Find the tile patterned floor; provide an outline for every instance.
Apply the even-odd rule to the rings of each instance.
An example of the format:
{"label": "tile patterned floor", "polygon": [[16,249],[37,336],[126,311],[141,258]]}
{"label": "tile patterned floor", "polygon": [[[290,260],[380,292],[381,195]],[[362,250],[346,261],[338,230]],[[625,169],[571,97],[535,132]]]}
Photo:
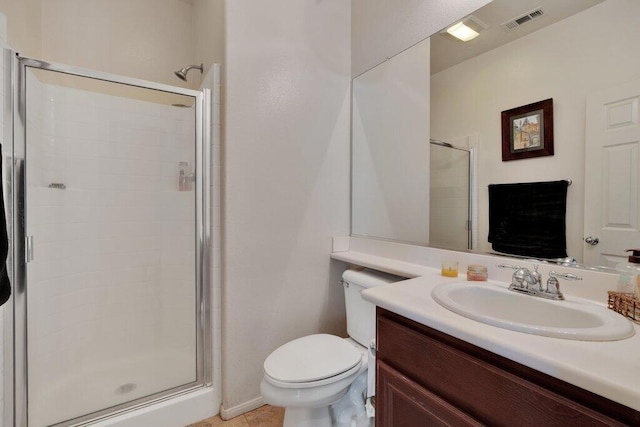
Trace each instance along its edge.
{"label": "tile patterned floor", "polygon": [[282,427],[284,416],[284,408],[274,407],[265,405],[257,409],[244,414],[227,421],[223,421],[219,416],[212,417],[189,426],[187,427],[274,427]]}

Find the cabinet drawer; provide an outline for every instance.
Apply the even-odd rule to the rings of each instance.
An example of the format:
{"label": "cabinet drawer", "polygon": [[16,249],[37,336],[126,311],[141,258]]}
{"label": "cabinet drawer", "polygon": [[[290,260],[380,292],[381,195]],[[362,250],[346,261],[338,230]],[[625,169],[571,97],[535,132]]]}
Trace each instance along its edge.
{"label": "cabinet drawer", "polygon": [[378,412],[376,419],[376,427],[411,426],[426,426],[433,427],[446,426],[477,427],[482,425],[466,414],[445,401],[412,381],[383,362],[378,362],[376,370],[379,386],[376,401],[386,409],[382,412]]}
{"label": "cabinet drawer", "polygon": [[[628,424],[638,423],[637,412],[615,403],[578,388],[454,338],[378,308],[377,332],[378,336],[378,359],[427,390],[480,422],[491,425],[548,426],[578,425],[583,426],[605,426],[626,425],[616,419],[626,420]],[[578,403],[571,392],[575,392],[583,403]],[[630,413],[631,419],[620,418],[628,415],[622,409]],[[601,406],[608,410],[604,416]]]}

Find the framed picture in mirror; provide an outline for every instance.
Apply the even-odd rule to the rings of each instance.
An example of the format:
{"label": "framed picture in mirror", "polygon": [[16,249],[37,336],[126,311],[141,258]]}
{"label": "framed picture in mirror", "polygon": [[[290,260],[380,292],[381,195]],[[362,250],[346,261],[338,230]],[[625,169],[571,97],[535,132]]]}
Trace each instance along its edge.
{"label": "framed picture in mirror", "polygon": [[508,161],[536,157],[554,155],[553,130],[553,102],[552,98],[501,112],[502,130],[502,161]]}

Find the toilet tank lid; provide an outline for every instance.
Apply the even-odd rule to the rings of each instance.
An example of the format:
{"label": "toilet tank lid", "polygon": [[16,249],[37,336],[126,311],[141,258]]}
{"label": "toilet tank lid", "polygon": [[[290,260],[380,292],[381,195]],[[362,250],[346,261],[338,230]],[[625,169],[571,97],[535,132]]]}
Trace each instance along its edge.
{"label": "toilet tank lid", "polygon": [[344,281],[361,286],[365,288],[369,288],[405,280],[405,278],[398,276],[374,270],[366,269],[348,269],[343,273],[342,277]]}
{"label": "toilet tank lid", "polygon": [[326,334],[317,334],[296,339],[281,346],[268,356],[264,363],[264,370],[265,374],[276,380],[283,382],[298,383],[322,380],[342,373],[352,368],[360,363],[362,359],[362,353],[352,344],[346,340],[337,336]]}

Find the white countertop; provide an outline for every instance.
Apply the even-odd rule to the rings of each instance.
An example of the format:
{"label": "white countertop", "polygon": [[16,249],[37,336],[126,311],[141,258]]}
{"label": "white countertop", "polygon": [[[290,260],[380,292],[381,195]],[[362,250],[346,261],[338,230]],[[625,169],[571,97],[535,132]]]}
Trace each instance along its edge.
{"label": "white countertop", "polygon": [[[403,281],[366,290],[362,294],[365,299],[383,308],[517,362],[640,411],[640,328],[634,324],[635,336],[624,340],[603,342],[564,340],[511,331],[471,320],[447,310],[431,298],[431,291],[438,284],[465,280],[464,276],[456,278],[447,278],[440,275],[439,269],[369,254],[345,251],[332,253],[332,258],[375,269],[414,278]],[[489,287],[498,283],[486,282]]]}

